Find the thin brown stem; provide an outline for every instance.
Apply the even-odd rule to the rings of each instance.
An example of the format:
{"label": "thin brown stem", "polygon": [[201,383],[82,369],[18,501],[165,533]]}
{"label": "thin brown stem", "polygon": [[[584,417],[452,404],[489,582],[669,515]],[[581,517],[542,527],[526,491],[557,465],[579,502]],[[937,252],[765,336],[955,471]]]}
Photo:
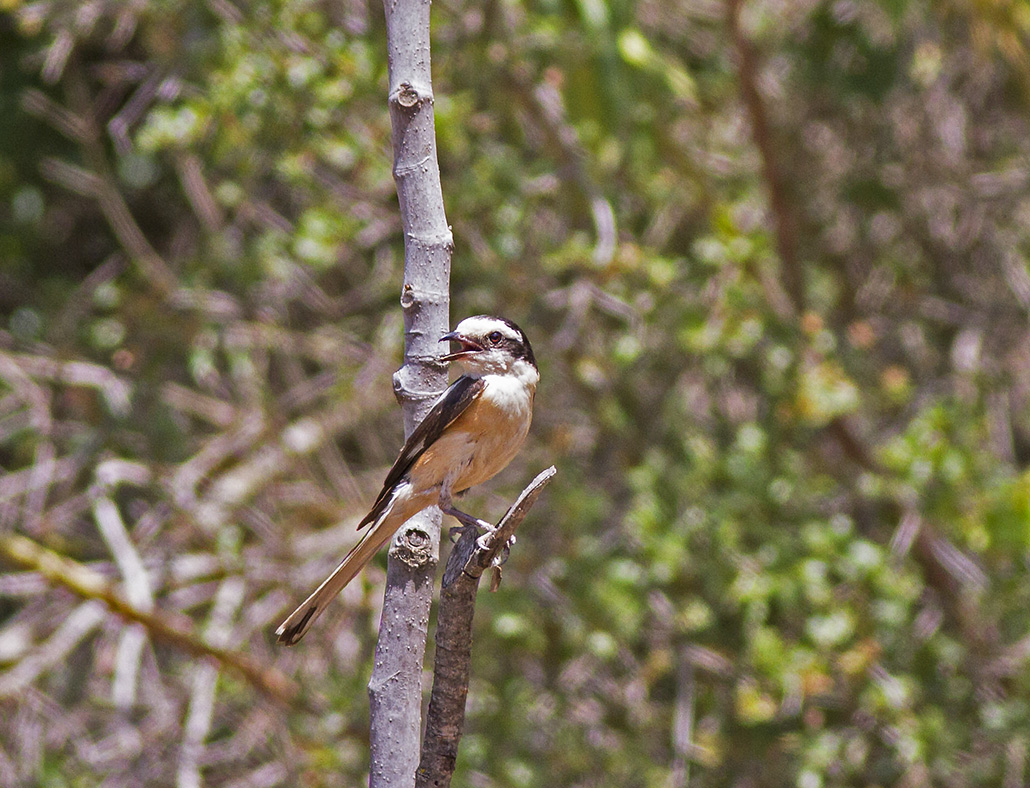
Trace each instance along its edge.
{"label": "thin brown stem", "polygon": [[797,232],[798,224],[792,203],[787,193],[766,106],[759,89],[758,58],[754,47],[741,27],[740,13],[744,0],[726,0],[727,23],[736,54],[741,96],[751,124],[752,140],[761,157],[763,177],[768,191],[770,208],[775,230],[775,240],[781,266],[781,273],[786,290],[797,314],[803,314],[806,307],[803,270],[798,254]]}

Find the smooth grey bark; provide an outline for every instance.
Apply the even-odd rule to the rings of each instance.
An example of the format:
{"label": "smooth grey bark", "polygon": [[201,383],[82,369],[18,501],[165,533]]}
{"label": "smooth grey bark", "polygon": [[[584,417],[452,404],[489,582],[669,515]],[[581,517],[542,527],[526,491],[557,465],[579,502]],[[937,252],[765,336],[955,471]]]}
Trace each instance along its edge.
{"label": "smooth grey bark", "polygon": [[[405,347],[404,364],[394,377],[394,390],[402,406],[406,437],[425,416],[434,398],[445,388],[448,373],[436,360],[440,352],[437,339],[449,330],[449,284],[452,237],[446,221],[436,149],[430,66],[430,3],[426,0],[384,0],[387,35],[389,78],[388,100],[392,125],[395,177],[404,232],[405,262],[401,303],[404,315]],[[435,567],[438,560],[441,513],[434,507],[411,519],[396,535],[389,553],[386,590],[372,675],[368,687],[371,707],[370,754],[370,788],[408,788],[413,785],[420,751],[421,681]]]}

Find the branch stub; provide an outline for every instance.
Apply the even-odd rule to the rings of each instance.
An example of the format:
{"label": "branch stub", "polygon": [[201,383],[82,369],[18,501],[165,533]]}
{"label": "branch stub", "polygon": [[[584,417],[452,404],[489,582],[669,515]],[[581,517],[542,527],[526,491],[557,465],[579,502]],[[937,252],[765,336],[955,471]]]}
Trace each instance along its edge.
{"label": "branch stub", "polygon": [[412,568],[417,568],[435,563],[435,559],[433,547],[433,541],[429,533],[420,528],[414,527],[403,531],[390,548],[390,555]]}
{"label": "branch stub", "polygon": [[416,302],[415,288],[410,283],[406,283],[403,288],[400,302],[402,309],[407,310],[413,307]]}
{"label": "branch stub", "polygon": [[427,88],[421,88],[409,82],[402,82],[389,96],[390,101],[405,109],[410,109],[423,102],[432,103],[433,99],[432,91]]}

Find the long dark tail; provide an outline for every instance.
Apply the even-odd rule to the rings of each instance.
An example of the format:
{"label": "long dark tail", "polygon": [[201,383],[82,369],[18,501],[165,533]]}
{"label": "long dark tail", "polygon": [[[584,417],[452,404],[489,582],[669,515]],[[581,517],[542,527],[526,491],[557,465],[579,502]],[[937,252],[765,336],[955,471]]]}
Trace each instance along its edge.
{"label": "long dark tail", "polygon": [[332,573],[276,630],[278,642],[288,646],[296,644],[304,635],[329,604],[348,583],[354,578],[413,512],[402,511],[411,507],[391,506],[381,513],[381,518],[372,526]]}

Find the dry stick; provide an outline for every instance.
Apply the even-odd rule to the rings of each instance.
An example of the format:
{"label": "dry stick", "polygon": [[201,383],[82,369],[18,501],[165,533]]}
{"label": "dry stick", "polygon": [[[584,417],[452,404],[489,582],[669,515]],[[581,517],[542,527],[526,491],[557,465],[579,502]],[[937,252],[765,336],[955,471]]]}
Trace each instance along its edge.
{"label": "dry stick", "polygon": [[453,549],[445,570],[438,609],[433,687],[427,717],[421,760],[416,776],[416,788],[445,787],[451,783],[464,722],[465,704],[469,685],[471,650],[471,631],[477,587],[482,573],[493,564],[497,555],[506,545],[544,487],[557,472],[552,465],[536,477],[523,491],[498,524],[497,530],[477,540],[473,531],[467,528]]}
{"label": "dry stick", "polygon": [[806,303],[802,265],[797,253],[797,222],[791,207],[776,154],[775,143],[765,106],[758,85],[758,64],[753,45],[741,28],[740,13],[743,0],[726,0],[727,22],[736,53],[741,94],[751,123],[752,137],[761,157],[764,178],[768,190],[771,212],[775,227],[775,238],[785,287],[798,316],[804,313]]}
{"label": "dry stick", "polygon": [[83,598],[99,600],[124,619],[142,624],[152,635],[194,656],[211,658],[235,672],[267,696],[279,703],[288,706],[295,702],[299,692],[297,685],[275,669],[263,666],[250,655],[205,643],[193,630],[189,621],[166,612],[144,611],[130,604],[106,578],[78,562],[56,553],[23,536],[12,534],[0,534],[0,554],[13,562],[38,573],[52,583],[63,586]]}
{"label": "dry stick", "polygon": [[[440,352],[437,340],[449,329],[449,274],[453,243],[445,213],[437,159],[430,62],[430,3],[426,0],[385,0],[389,85],[388,100],[391,118],[395,178],[404,236],[405,262],[401,301],[405,332],[405,363],[394,377],[394,389],[402,405],[406,437],[422,419],[448,381],[445,369],[436,360]],[[385,594],[373,670],[368,686],[370,703],[370,788],[411,788],[418,762],[422,694],[421,681],[442,515],[436,507],[421,512],[401,528],[390,549]]]}

